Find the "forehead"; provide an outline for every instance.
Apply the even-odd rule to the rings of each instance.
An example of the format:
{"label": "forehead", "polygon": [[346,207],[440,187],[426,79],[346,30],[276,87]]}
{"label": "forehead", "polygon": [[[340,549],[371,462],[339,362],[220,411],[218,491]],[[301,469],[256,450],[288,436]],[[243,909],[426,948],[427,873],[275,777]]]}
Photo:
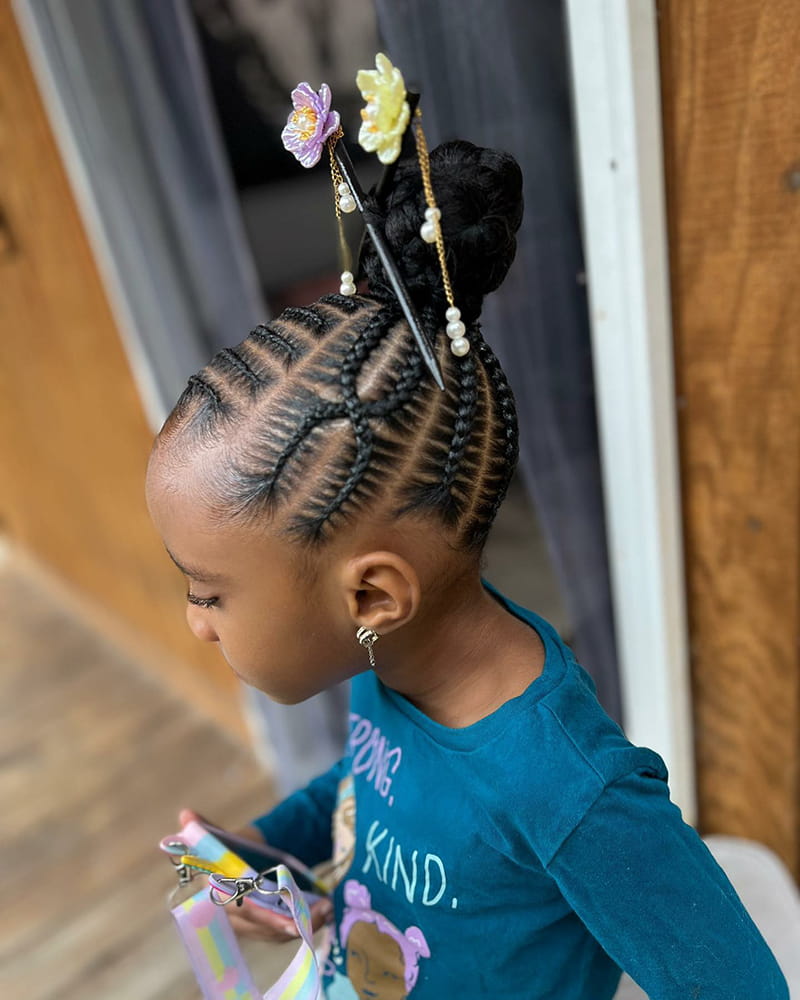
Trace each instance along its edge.
{"label": "forehead", "polygon": [[284,561],[286,544],[268,530],[268,525],[252,526],[226,518],[219,504],[215,503],[206,462],[199,458],[188,460],[176,457],[170,448],[161,446],[154,450],[148,468],[146,486],[146,498],[151,517],[170,556],[179,568],[196,579],[219,578],[257,568],[261,572]]}

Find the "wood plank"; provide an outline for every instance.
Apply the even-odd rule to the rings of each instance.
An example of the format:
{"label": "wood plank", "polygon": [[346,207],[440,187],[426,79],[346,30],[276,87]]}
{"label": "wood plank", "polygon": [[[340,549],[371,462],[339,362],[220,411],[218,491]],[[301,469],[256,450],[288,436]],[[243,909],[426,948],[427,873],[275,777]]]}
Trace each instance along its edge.
{"label": "wood plank", "polygon": [[[155,847],[160,838],[175,829],[177,808],[188,804],[233,828],[269,807],[274,800],[271,784],[251,755],[185,704],[166,693],[120,652],[86,627],[33,579],[17,567],[0,571],[0,791],[4,807],[0,838],[6,899],[14,902],[0,909],[0,995],[35,1000],[188,1000],[199,995],[164,901],[175,880],[168,862]],[[293,951],[257,945],[250,954],[267,988],[269,977],[288,963]]]}
{"label": "wood plank", "polygon": [[797,277],[800,254],[800,191],[790,180],[800,165],[800,20],[793,0],[665,0],[659,4],[664,129],[676,350],[700,820],[701,830],[748,836],[771,847],[800,875],[800,668],[797,640],[800,629],[800,294]]}
{"label": "wood plank", "polygon": [[129,368],[16,25],[9,0],[0,0],[0,209],[5,235],[0,246],[0,529],[41,558],[79,592],[90,596],[104,611],[103,626],[119,622],[150,646],[152,655],[138,657],[211,716],[244,739],[244,728],[238,708],[238,683],[215,649],[200,646],[183,623],[183,583],[169,563],[149,522],[143,498],[143,477],[151,440]]}

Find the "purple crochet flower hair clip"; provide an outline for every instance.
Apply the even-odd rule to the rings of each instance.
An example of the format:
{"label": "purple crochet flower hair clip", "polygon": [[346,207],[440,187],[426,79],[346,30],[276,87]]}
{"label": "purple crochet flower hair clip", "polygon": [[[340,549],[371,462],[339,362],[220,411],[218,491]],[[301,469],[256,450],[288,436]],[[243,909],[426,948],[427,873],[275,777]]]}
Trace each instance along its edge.
{"label": "purple crochet flower hair clip", "polygon": [[292,92],[291,96],[293,107],[281,136],[285,148],[292,153],[304,167],[312,167],[320,160],[326,141],[338,130],[340,123],[339,112],[330,110],[331,100],[331,92],[329,86],[323,82],[317,94],[307,82],[301,82]]}

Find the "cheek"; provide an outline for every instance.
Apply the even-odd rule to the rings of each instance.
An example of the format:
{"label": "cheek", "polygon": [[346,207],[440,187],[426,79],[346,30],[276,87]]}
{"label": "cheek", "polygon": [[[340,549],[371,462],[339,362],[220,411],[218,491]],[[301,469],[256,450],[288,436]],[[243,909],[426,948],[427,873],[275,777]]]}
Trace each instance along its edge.
{"label": "cheek", "polygon": [[194,635],[200,640],[206,642],[215,642],[220,641],[213,623],[212,609],[205,609],[189,603],[187,603],[186,612],[186,618],[188,626]]}
{"label": "cheek", "polygon": [[222,610],[219,618],[220,648],[229,664],[240,677],[278,702],[290,704],[303,700],[351,675],[360,663],[362,650],[354,638],[337,634],[337,626],[325,616],[324,607],[311,596],[298,600],[294,592],[280,596],[258,593],[245,604],[231,604],[230,611]]}

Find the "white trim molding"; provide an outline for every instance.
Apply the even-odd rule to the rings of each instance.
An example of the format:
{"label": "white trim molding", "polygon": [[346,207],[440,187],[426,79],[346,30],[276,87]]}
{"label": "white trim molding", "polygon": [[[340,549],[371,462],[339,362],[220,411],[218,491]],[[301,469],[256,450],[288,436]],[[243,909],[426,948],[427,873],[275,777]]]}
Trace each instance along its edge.
{"label": "white trim molding", "polygon": [[662,150],[658,48],[653,0],[567,0],[567,11],[599,426],[611,574],[627,736],[635,743],[651,746],[663,756],[669,769],[672,795],[689,823],[696,820],[695,781],[685,601]]}

